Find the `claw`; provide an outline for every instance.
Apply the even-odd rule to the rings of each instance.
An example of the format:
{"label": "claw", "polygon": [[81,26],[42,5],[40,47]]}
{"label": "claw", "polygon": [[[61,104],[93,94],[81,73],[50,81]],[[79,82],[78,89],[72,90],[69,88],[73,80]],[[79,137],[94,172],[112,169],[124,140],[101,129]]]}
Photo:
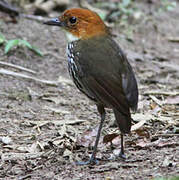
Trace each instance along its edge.
{"label": "claw", "polygon": [[100,162],[96,159],[91,159],[87,161],[80,161],[76,162],[76,165],[98,165],[99,163]]}
{"label": "claw", "polygon": [[120,152],[119,155],[119,157],[123,159],[124,161],[126,159],[126,155],[124,153]]}

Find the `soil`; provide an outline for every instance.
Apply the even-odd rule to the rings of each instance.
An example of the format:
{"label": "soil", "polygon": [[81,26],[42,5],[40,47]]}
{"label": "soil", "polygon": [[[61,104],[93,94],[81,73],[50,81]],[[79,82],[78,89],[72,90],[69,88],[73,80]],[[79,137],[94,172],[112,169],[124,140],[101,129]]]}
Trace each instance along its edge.
{"label": "soil", "polygon": [[[79,166],[74,163],[79,160],[87,160],[91,153],[98,125],[100,120],[96,108],[95,104],[77,90],[70,78],[67,71],[67,63],[65,54],[66,40],[63,32],[56,27],[49,27],[35,21],[19,18],[17,24],[7,23],[0,21],[0,30],[7,39],[24,39],[40,49],[45,54],[42,58],[26,48],[19,47],[12,50],[6,56],[4,53],[4,46],[0,46],[0,60],[6,62],[18,65],[37,72],[34,74],[3,65],[0,68],[41,79],[58,82],[58,85],[51,86],[41,82],[13,76],[1,73],[0,78],[0,158],[0,179],[71,179],[76,180],[81,179],[85,180],[98,179],[114,180],[123,179],[129,180],[136,179],[152,179],[158,177],[170,177],[179,175],[179,134],[178,134],[179,122],[179,45],[178,41],[179,27],[178,19],[179,15],[179,2],[173,11],[165,11],[159,12],[155,4],[139,3],[137,6],[143,10],[143,15],[134,23],[128,27],[117,25],[113,28],[114,38],[120,45],[127,55],[131,64],[134,69],[138,82],[140,95],[139,100],[139,107],[136,113],[131,115],[134,119],[134,124],[143,121],[143,125],[125,136],[125,151],[127,159],[114,158],[119,151],[120,147],[120,135],[113,139],[112,143],[103,143],[103,138],[108,134],[119,133],[118,129],[114,124],[114,117],[111,110],[107,110],[108,113],[101,137],[97,155],[99,161],[99,165],[91,165]],[[129,28],[131,28],[133,33],[129,35]]]}

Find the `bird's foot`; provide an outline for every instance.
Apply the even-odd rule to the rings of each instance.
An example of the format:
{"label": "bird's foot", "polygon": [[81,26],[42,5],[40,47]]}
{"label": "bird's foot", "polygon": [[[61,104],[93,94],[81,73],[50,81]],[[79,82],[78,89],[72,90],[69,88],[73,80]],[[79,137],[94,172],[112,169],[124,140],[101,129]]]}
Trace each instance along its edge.
{"label": "bird's foot", "polygon": [[119,157],[123,159],[124,160],[126,160],[126,155],[122,152],[120,152],[119,155]]}
{"label": "bird's foot", "polygon": [[99,163],[99,161],[95,158],[91,158],[87,161],[80,161],[76,162],[76,165],[98,165]]}

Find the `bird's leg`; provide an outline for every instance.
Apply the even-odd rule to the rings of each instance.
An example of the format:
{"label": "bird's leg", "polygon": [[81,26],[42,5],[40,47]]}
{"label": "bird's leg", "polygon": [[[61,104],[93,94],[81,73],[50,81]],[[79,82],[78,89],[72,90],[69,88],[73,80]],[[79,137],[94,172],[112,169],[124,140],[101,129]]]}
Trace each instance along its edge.
{"label": "bird's leg", "polygon": [[119,157],[123,158],[121,159],[126,159],[126,157],[124,153],[124,149],[123,138],[123,134],[121,132],[121,150],[119,154]]}
{"label": "bird's leg", "polygon": [[87,162],[77,162],[78,165],[95,164],[98,164],[98,161],[96,159],[96,155],[98,143],[99,143],[100,135],[103,123],[105,119],[105,110],[103,105],[97,105],[98,112],[99,112],[101,117],[101,121],[99,126],[96,138],[95,145],[94,145],[92,154],[90,158]]}
{"label": "bird's leg", "polygon": [[103,123],[105,119],[105,110],[103,106],[101,105],[97,105],[98,112],[100,113],[101,119],[100,126],[99,126],[96,139],[95,144],[94,146],[92,155],[89,161],[92,162],[96,161],[96,153],[99,140],[100,139],[100,135]]}

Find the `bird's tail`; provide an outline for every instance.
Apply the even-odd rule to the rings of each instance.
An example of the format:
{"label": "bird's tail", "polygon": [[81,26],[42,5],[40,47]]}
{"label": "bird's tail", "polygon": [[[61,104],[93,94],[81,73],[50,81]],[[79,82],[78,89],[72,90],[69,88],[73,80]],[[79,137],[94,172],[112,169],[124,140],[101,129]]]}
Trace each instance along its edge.
{"label": "bird's tail", "polygon": [[130,114],[128,116],[123,114],[116,109],[113,109],[115,116],[117,124],[122,134],[123,133],[130,133],[131,127],[131,122],[132,120]]}

